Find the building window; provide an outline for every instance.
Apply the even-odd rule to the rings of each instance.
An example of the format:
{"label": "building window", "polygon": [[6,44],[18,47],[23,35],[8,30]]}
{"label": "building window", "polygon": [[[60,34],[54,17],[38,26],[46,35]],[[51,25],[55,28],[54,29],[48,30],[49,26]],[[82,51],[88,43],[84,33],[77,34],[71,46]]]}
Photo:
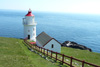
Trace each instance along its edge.
{"label": "building window", "polygon": [[54,45],[52,43],[51,48],[54,48]]}

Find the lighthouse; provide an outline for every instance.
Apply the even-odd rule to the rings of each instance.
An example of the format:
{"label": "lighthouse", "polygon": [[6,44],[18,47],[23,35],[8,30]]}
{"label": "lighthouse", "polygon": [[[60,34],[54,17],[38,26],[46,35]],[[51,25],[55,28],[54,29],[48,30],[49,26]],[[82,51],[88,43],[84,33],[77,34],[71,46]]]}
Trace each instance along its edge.
{"label": "lighthouse", "polygon": [[32,13],[31,9],[30,8],[28,12],[25,16],[25,18],[23,18],[24,31],[24,38],[28,38],[28,39],[36,42],[36,27],[37,23],[35,21],[35,17]]}

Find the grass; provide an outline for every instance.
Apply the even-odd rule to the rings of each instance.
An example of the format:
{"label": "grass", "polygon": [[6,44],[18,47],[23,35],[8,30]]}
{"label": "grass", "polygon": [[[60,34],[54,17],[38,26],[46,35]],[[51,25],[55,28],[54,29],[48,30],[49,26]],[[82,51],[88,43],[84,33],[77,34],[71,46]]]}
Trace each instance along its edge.
{"label": "grass", "polygon": [[[85,60],[87,62],[95,64],[100,66],[100,61],[99,63],[100,57],[99,58],[100,54],[100,53],[88,52],[90,51],[85,50],[75,49],[66,47],[62,47],[61,52],[63,54],[67,55],[68,56],[72,56],[76,58],[81,60]],[[81,67],[82,63],[78,61],[74,60],[73,61],[73,65],[77,67]],[[69,58],[65,58],[65,60],[64,61],[70,64],[70,59]],[[57,58],[61,60],[62,60],[62,56],[60,55],[59,54]],[[85,67],[92,67],[87,64],[85,64]],[[55,57],[55,53],[53,53],[53,57]],[[51,53],[48,54],[51,55]],[[44,51],[44,50],[43,49],[43,51]],[[46,51],[46,53],[47,53],[47,52]]]}
{"label": "grass", "polygon": [[90,52],[86,50],[75,49],[66,47],[62,47],[61,49],[61,53],[69,56],[72,56],[78,59],[87,61],[88,62],[95,64],[100,66],[100,53]]}
{"label": "grass", "polygon": [[26,46],[24,46],[24,44],[22,42],[23,40],[12,38],[10,38],[0,37],[0,67],[56,67],[58,66],[40,57],[39,55],[32,52],[28,50]]}
{"label": "grass", "polygon": [[[46,60],[43,58],[42,58],[37,54],[28,50],[26,46],[21,42],[24,41],[20,39],[10,38],[0,37],[0,67],[59,67],[57,66],[58,62],[57,64],[51,63],[51,62]],[[100,53],[98,53],[90,52],[86,50],[82,50],[65,47],[62,47],[61,49],[61,53],[69,56],[72,56],[78,59],[87,61],[88,62],[98,65],[100,65]],[[55,56],[54,53],[53,55]],[[60,56],[59,58],[61,58]],[[63,65],[62,67],[64,67]]]}
{"label": "grass", "polygon": [[26,41],[30,42],[34,42],[36,41],[29,40],[29,39]]}

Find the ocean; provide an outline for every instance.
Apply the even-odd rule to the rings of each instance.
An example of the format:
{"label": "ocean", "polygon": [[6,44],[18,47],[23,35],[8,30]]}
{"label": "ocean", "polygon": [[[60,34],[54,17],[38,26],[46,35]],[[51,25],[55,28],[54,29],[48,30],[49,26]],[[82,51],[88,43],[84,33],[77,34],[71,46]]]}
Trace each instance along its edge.
{"label": "ocean", "polygon": [[[78,43],[79,44],[84,45],[92,49],[94,53],[95,52],[96,52],[100,53],[100,40],[99,42],[100,38],[100,15],[83,14],[78,14],[64,13],[60,13],[44,12],[34,12],[33,10],[33,14],[35,15],[35,20],[37,23],[37,35],[38,35],[43,31],[47,33],[49,35],[57,40],[62,43],[65,41],[73,41]],[[11,10],[13,11],[9,10],[0,10],[0,37],[6,37],[19,38],[23,38],[24,34],[23,36],[23,29],[22,18],[24,18],[27,13],[27,11],[17,11]]]}

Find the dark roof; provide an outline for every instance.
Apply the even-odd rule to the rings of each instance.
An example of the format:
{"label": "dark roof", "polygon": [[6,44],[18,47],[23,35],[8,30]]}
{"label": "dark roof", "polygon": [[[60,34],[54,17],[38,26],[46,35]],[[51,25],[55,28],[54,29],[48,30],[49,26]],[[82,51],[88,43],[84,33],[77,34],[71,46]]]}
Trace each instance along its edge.
{"label": "dark roof", "polygon": [[37,40],[43,47],[49,42],[53,39],[59,43],[60,44],[62,44],[55,39],[51,37],[44,32],[40,33],[36,38]]}
{"label": "dark roof", "polygon": [[39,34],[36,38],[39,43],[43,46],[45,44],[50,40],[53,38],[51,37],[44,32],[43,32]]}

